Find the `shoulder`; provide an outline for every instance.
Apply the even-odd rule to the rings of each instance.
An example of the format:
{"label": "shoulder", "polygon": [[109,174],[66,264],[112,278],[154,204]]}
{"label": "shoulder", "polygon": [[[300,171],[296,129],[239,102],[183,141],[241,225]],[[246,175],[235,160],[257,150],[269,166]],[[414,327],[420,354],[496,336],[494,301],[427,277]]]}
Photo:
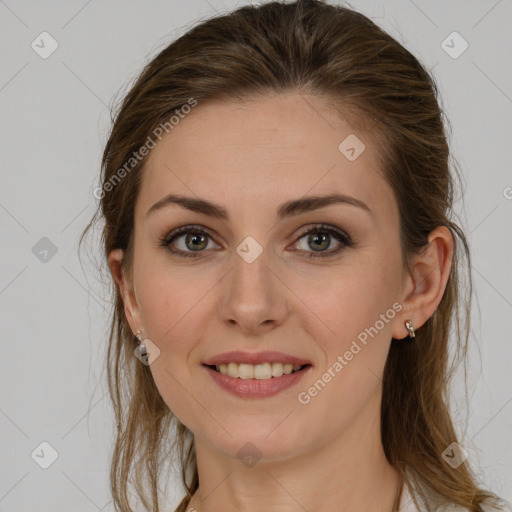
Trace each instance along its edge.
{"label": "shoulder", "polygon": [[[486,504],[482,504],[481,508],[483,512],[512,512],[512,507],[509,503],[505,502],[503,507],[498,508],[498,507],[488,503]],[[470,510],[465,507],[463,507],[456,505],[449,505],[449,506],[438,508],[435,512],[470,512]]]}
{"label": "shoulder", "polygon": [[487,504],[486,506],[482,505],[482,510],[485,512],[512,512],[512,504],[506,502],[503,507],[499,508],[496,507],[492,505]]}
{"label": "shoulder", "polygon": [[[471,512],[468,508],[456,505],[447,505],[449,506],[442,507],[437,509],[436,512]],[[509,505],[505,508],[497,508],[493,505],[487,504],[486,505],[482,504],[481,508],[483,512],[512,512],[512,507],[511,509]]]}
{"label": "shoulder", "polygon": [[[424,512],[424,508],[418,508],[409,490],[407,485],[404,485],[401,496],[399,512]],[[471,512],[468,508],[453,504],[438,507],[435,512]],[[512,512],[512,505],[506,503],[504,507],[498,508],[490,504],[481,505],[483,512]]]}

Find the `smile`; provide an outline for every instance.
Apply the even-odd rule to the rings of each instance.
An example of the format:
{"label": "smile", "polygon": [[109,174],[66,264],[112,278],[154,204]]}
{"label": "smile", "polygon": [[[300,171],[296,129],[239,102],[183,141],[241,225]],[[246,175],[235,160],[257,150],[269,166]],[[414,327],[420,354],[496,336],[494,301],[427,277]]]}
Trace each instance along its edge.
{"label": "smile", "polygon": [[252,379],[265,380],[291,374],[301,370],[301,369],[308,365],[290,364],[285,364],[277,362],[269,363],[270,362],[255,365],[243,363],[230,362],[229,364],[214,365],[209,366],[216,371],[224,375],[235,378],[246,379]]}
{"label": "smile", "polygon": [[[263,363],[255,365],[247,364],[230,363],[218,365],[202,365],[216,384],[222,389],[236,396],[247,399],[252,398],[254,399],[271,397],[295,385],[313,368],[311,364],[299,365],[276,363]],[[230,372],[234,374],[238,372],[238,376],[234,377],[222,372]]]}

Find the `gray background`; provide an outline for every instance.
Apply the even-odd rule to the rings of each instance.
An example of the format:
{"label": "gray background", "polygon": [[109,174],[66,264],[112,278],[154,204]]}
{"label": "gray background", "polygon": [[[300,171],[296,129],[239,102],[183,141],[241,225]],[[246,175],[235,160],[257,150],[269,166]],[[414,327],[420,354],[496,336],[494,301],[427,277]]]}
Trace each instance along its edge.
{"label": "gray background", "polygon": [[[245,2],[207,0],[132,2],[0,0],[1,65],[0,70],[0,156],[1,168],[0,207],[1,244],[0,255],[0,317],[2,332],[0,419],[1,438],[0,511],[110,511],[108,468],[113,418],[102,373],[110,296],[87,258],[77,259],[77,238],[93,213],[101,152],[110,125],[108,108],[117,91],[124,92],[149,58],[200,19],[233,8]],[[434,1],[409,0],[377,1],[353,0],[351,6],[367,15],[392,34],[434,72],[453,131],[451,145],[465,177],[466,203],[457,205],[472,248],[475,297],[472,319],[468,411],[464,411],[463,383],[458,381],[454,398],[454,413],[463,444],[483,484],[512,502],[512,381],[511,376],[512,252],[511,229],[512,210],[511,133],[512,96],[512,0]],[[49,32],[60,46],[50,57],[43,59],[30,46],[43,30]],[[455,59],[447,53],[441,43],[455,30],[470,44],[467,50]],[[52,452],[41,442],[48,442],[59,456],[47,470],[39,466]],[[453,53],[461,50],[461,40],[447,39]],[[176,503],[171,480],[167,511]],[[89,250],[100,255],[96,245]]]}

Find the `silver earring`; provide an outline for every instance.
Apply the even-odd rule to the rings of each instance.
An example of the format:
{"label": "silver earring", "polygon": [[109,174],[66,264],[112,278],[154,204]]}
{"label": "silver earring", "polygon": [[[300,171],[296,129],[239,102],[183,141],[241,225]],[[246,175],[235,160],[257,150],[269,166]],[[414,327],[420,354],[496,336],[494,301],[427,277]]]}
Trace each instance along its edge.
{"label": "silver earring", "polygon": [[405,322],[405,326],[408,331],[408,336],[404,338],[404,340],[409,341],[410,341],[414,340],[415,336],[415,330],[413,326],[412,320],[406,320]]}
{"label": "silver earring", "polygon": [[139,353],[138,354],[139,358],[143,364],[148,365],[149,363],[147,350],[145,345],[141,336],[141,332],[139,329],[136,334],[134,336],[134,341],[137,346],[135,350]]}

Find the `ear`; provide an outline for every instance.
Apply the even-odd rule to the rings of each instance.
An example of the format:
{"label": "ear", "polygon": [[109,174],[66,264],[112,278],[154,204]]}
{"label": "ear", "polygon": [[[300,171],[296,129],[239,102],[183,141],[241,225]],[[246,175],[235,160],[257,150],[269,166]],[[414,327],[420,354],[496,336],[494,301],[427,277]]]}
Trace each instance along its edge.
{"label": "ear", "polygon": [[133,287],[131,282],[126,275],[122,267],[122,263],[124,252],[120,249],[115,249],[109,253],[108,260],[109,266],[113,277],[118,287],[118,289],[122,297],[124,304],[125,315],[132,331],[134,333],[141,329],[141,325],[138,306],[136,301]]}
{"label": "ear", "polygon": [[438,226],[429,234],[428,243],[419,255],[415,255],[413,267],[406,275],[401,302],[403,309],[398,319],[399,323],[394,326],[392,337],[397,339],[401,339],[407,336],[408,332],[404,324],[406,320],[411,319],[415,330],[419,329],[434,313],[442,299],[451,269],[454,249],[454,240],[451,232],[446,226]]}

